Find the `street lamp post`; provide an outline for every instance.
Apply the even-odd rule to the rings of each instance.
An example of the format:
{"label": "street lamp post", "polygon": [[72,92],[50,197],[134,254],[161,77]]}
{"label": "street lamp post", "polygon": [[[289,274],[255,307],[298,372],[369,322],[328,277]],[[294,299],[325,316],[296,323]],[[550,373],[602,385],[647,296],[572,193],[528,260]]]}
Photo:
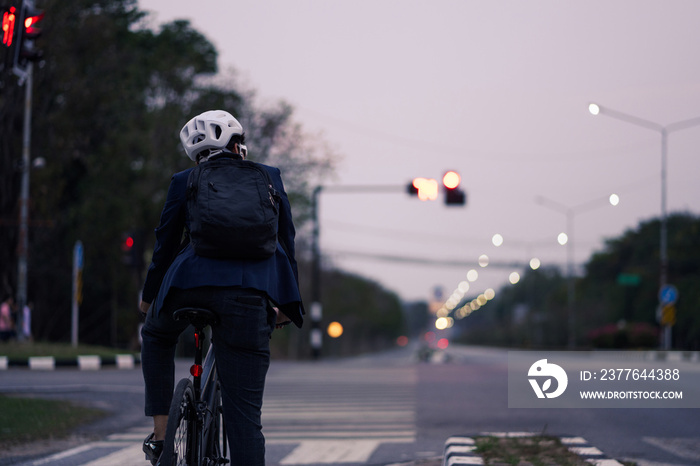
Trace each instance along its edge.
{"label": "street lamp post", "polygon": [[571,349],[575,348],[576,344],[576,322],[575,301],[574,272],[574,218],[576,214],[590,211],[602,206],[605,202],[615,206],[619,203],[619,197],[615,194],[608,197],[600,198],[581,204],[571,207],[566,206],[556,201],[540,196],[536,197],[536,202],[541,205],[566,215],[566,237],[565,241],[560,241],[561,244],[566,244],[567,248],[567,300],[568,322],[568,337],[567,346]]}
{"label": "street lamp post", "polygon": [[[700,117],[697,117],[680,121],[664,126],[657,123],[610,109],[591,102],[589,105],[589,112],[594,115],[606,115],[612,118],[655,131],[661,134],[661,216],[660,247],[660,290],[667,284],[668,263],[667,240],[667,147],[668,135],[673,132],[697,126],[700,126]],[[667,325],[664,332],[664,349],[671,349],[671,328]]]}

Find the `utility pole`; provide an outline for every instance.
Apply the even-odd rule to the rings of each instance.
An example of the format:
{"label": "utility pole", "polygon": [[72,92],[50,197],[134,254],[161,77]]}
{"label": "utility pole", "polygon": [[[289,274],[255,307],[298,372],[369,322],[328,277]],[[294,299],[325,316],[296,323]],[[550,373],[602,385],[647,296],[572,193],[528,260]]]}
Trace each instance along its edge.
{"label": "utility pole", "polygon": [[29,187],[31,124],[32,94],[33,80],[33,63],[29,62],[27,66],[26,79],[24,83],[25,89],[25,98],[23,132],[22,167],[20,200],[18,254],[18,278],[17,301],[19,312],[17,326],[19,330],[17,334],[19,340],[24,340],[23,330],[24,308],[27,303],[27,274],[28,252],[28,226],[29,204]]}
{"label": "utility pole", "polygon": [[319,237],[319,223],[318,206],[320,194],[323,187],[318,185],[313,191],[312,204],[312,219],[313,223],[312,246],[312,301],[310,311],[311,312],[312,326],[310,338],[311,350],[312,359],[319,359],[322,347],[322,333],[320,326],[322,318],[321,287],[320,283],[321,269],[320,263],[321,259]]}
{"label": "utility pole", "polygon": [[11,24],[3,24],[4,31],[10,33],[9,38],[2,43],[11,48],[12,58],[12,71],[18,78],[18,83],[25,86],[24,120],[23,125],[21,180],[19,213],[18,264],[17,303],[19,307],[18,318],[18,340],[25,339],[23,324],[24,316],[24,308],[27,304],[28,227],[29,205],[29,186],[31,122],[33,76],[33,62],[40,60],[43,55],[42,51],[36,49],[34,42],[41,34],[41,30],[35,25],[44,18],[44,11],[36,9],[32,0],[24,0],[19,2],[18,10],[13,5],[9,12],[16,12]]}

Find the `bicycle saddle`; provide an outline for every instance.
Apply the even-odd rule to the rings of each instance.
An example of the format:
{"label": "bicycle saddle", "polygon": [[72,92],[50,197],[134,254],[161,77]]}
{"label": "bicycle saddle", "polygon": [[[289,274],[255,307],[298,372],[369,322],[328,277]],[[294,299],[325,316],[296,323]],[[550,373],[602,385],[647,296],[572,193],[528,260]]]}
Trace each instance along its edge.
{"label": "bicycle saddle", "polygon": [[188,307],[176,310],[173,314],[173,319],[178,321],[181,320],[188,320],[195,328],[202,328],[208,325],[214,326],[219,324],[219,318],[216,313],[208,309]]}

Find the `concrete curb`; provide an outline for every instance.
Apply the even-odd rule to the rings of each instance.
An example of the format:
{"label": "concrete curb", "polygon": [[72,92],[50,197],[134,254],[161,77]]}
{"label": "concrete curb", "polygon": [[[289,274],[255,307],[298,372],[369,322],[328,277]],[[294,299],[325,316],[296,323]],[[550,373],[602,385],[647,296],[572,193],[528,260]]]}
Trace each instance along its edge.
{"label": "concrete curb", "polygon": [[[605,351],[605,356],[614,359],[631,359],[647,361],[687,362],[694,363],[700,362],[700,352],[696,351],[676,351],[656,350],[636,351],[623,350],[619,351]],[[601,351],[591,351],[590,354],[595,355]]]}
{"label": "concrete curb", "polygon": [[[485,432],[477,435],[469,436],[456,436],[448,438],[445,444],[442,466],[484,465],[483,458],[474,452],[476,448],[474,438],[472,438],[478,436],[509,437],[531,437],[539,434],[523,432]],[[597,466],[623,466],[620,462],[606,457],[600,450],[592,446],[582,437],[566,436],[559,436],[561,443],[568,447],[569,451],[576,454],[581,457],[587,462]]]}
{"label": "concrete curb", "polygon": [[470,465],[483,465],[484,463],[482,457],[473,452],[476,448],[474,439],[470,437],[451,437],[446,441],[443,458],[443,466]]}
{"label": "concrete curb", "polygon": [[658,361],[681,362],[700,362],[700,352],[696,351],[648,351],[646,355],[646,360]]}
{"label": "concrete curb", "polygon": [[74,358],[57,359],[52,356],[31,357],[24,359],[11,359],[6,356],[0,356],[0,370],[6,370],[17,367],[27,367],[31,370],[54,370],[58,367],[76,367],[80,370],[99,370],[106,367],[115,367],[118,369],[133,369],[136,365],[140,364],[140,359],[130,354],[122,354],[111,357],[102,357],[95,355],[81,355]]}

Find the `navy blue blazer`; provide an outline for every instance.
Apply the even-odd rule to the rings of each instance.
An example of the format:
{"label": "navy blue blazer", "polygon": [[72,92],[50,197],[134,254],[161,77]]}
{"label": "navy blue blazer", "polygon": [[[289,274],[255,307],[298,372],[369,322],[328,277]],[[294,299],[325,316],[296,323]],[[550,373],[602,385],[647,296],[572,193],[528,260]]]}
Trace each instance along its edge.
{"label": "navy blue blazer", "polygon": [[[156,241],[152,259],[144,286],[142,300],[152,304],[151,312],[159,312],[168,293],[171,288],[187,289],[204,286],[232,286],[254,289],[265,293],[272,302],[300,328],[302,324],[304,311],[298,284],[298,271],[295,256],[295,230],[292,219],[290,203],[284,188],[279,169],[260,164],[270,174],[274,187],[281,195],[277,250],[272,257],[262,260],[235,260],[208,258],[196,255],[190,243],[181,251],[181,242],[185,227],[190,227],[186,204],[186,189],[188,177],[193,168],[173,175],[161,216],[159,226],[155,229]],[[286,252],[279,242],[285,243]]]}

